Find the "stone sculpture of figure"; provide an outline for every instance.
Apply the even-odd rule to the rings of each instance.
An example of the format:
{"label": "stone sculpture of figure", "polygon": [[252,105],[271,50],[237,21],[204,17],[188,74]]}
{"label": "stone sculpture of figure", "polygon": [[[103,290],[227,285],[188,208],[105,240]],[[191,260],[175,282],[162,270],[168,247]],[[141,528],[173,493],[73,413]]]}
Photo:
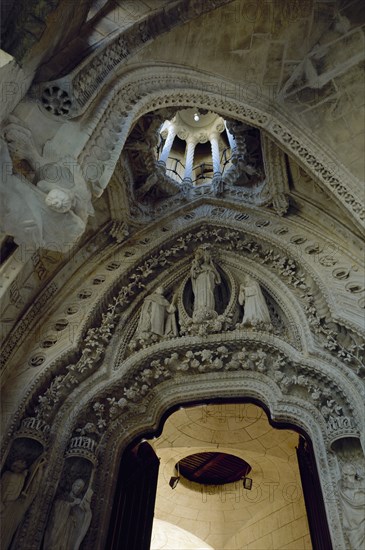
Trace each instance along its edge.
{"label": "stone sculpture of figure", "polygon": [[355,467],[351,464],[344,464],[342,471],[342,477],[338,485],[339,493],[341,502],[343,521],[343,526],[351,549],[356,549],[365,548],[365,487],[364,480],[357,479]]}
{"label": "stone sculpture of figure", "polygon": [[21,459],[14,460],[11,464],[10,469],[5,471],[2,476],[0,482],[0,530],[1,528],[0,546],[2,550],[8,550],[15,533],[36,495],[40,480],[43,474],[43,468],[46,460],[41,456],[28,470],[25,460]]}
{"label": "stone sculpture of figure", "polygon": [[136,333],[136,336],[147,340],[152,334],[160,337],[167,336],[177,336],[177,327],[175,315],[176,308],[174,304],[170,304],[164,296],[164,287],[158,287],[155,292],[145,298],[142,308]]}
{"label": "stone sculpture of figure", "polygon": [[228,170],[224,177],[224,180],[227,184],[237,186],[245,186],[249,185],[253,182],[256,182],[261,175],[262,177],[262,172],[257,168],[247,163],[243,155],[236,154],[232,158],[232,166]]}
{"label": "stone sculpture of figure", "polygon": [[78,550],[90,526],[92,515],[90,504],[93,492],[90,486],[83,497],[80,496],[85,486],[84,480],[80,478],[73,483],[70,493],[64,500],[60,498],[55,501],[47,527],[43,546],[44,550]]}
{"label": "stone sculpture of figure", "polygon": [[215,312],[215,301],[214,292],[216,285],[221,284],[221,278],[216,268],[213,263],[210,251],[207,247],[202,247],[197,249],[190,271],[194,298],[193,318],[197,319],[203,316],[208,317],[213,312]]}
{"label": "stone sculpture of figure", "polygon": [[[0,137],[0,158],[1,172],[0,187],[2,231],[13,236],[16,243],[45,248],[63,252],[68,250],[84,232],[89,214],[93,213],[91,194],[76,162],[70,157],[65,157],[58,161],[47,159],[39,154],[30,131],[12,122],[3,130],[6,141]],[[27,162],[34,172],[33,182],[23,175],[14,173],[13,163],[9,149],[18,160]]]}
{"label": "stone sculpture of figure", "polygon": [[136,197],[138,200],[142,200],[147,196],[152,199],[157,199],[170,197],[175,195],[180,192],[180,185],[166,174],[166,168],[157,162],[155,163],[150,174],[146,179],[145,183],[136,191]]}
{"label": "stone sculpture of figure", "polygon": [[242,326],[253,326],[260,324],[271,325],[271,320],[268,308],[259,284],[253,278],[246,274],[245,282],[240,285],[239,295],[238,298],[239,304],[244,306],[244,313],[242,321]]}

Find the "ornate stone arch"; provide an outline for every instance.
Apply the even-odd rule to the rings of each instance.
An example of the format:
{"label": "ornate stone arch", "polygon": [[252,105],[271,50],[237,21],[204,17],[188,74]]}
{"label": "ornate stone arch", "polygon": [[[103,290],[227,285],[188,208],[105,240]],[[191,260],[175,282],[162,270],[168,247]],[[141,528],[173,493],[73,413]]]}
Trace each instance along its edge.
{"label": "ornate stone arch", "polygon": [[[17,535],[15,546],[40,549],[47,516],[71,459],[81,459],[87,467],[88,481],[97,494],[87,546],[102,540],[109,515],[102,510],[103,499],[110,501],[114,489],[107,473],[116,471],[119,456],[131,440],[157,428],[163,415],[183,399],[197,401],[217,396],[221,399],[254,399],[265,404],[274,420],[294,423],[308,433],[314,443],[335,548],[348,547],[341,508],[340,484],[343,465],[350,461],[364,473],[365,434],[363,420],[364,388],[360,379],[364,375],[362,323],[365,300],[357,231],[364,219],[361,186],[317,136],[302,128],[280,102],[272,102],[258,86],[256,94],[241,84],[186,67],[173,66],[166,75],[166,65],[122,64],[132,52],[133,37],[138,33],[137,49],[159,32],[169,26],[160,18],[165,11],[159,10],[123,36],[117,34],[62,81],[37,85],[14,113],[34,137],[45,162],[73,162],[91,201],[90,187],[98,196],[108,187],[109,199],[119,198],[108,212],[112,219],[82,246],[74,248],[76,259],[69,257],[50,268],[41,250],[23,261],[30,251],[21,254],[22,267],[8,264],[6,268],[6,293],[11,312],[5,321],[7,338],[0,364],[6,363],[5,418],[10,420],[3,440],[5,468],[10,467],[12,452],[28,446],[32,468],[44,454],[47,460],[46,476],[39,486],[39,495]],[[130,228],[124,203],[124,145],[141,117],[169,117],[175,110],[191,106],[211,110],[259,129],[269,148],[279,151],[284,166],[286,153],[332,196],[334,225],[320,228],[311,216],[293,214],[281,219],[265,207],[270,201],[248,204],[232,194],[197,198],[185,204],[180,196],[159,207],[157,221],[146,209]],[[287,331],[236,327],[234,323],[203,337],[187,332],[140,347],[129,348],[145,297],[161,283],[169,293],[189,278],[189,262],[198,246],[210,242],[215,246],[222,269],[231,283],[230,312],[236,303],[239,271],[252,275],[270,301]],[[180,0],[166,9],[173,25],[231,0],[201,1]],[[64,113],[71,104],[73,111],[57,117],[38,109],[34,101],[47,85]],[[335,238],[342,220],[343,224],[338,247]],[[270,171],[277,180],[284,171]],[[39,326],[45,327],[44,334],[36,335]],[[68,338],[71,324],[74,338]]]}
{"label": "ornate stone arch", "polygon": [[[291,234],[282,231],[282,221],[276,224],[280,230],[275,238],[276,226],[255,226],[261,218],[253,224],[255,217],[252,213],[245,227],[234,219],[234,210],[228,218],[229,211],[224,211],[224,224],[217,220],[215,226],[209,225],[201,215],[218,209],[205,206],[194,211],[200,215],[196,218],[184,214],[175,220],[176,231],[171,235],[156,230],[156,234],[149,229],[149,253],[144,250],[145,244],[137,246],[134,238],[131,246],[127,243],[121,246],[121,258],[134,254],[135,260],[123,269],[110,286],[104,287],[104,291],[80,325],[79,337],[64,355],[53,355],[50,348],[48,367],[42,370],[27,391],[19,412],[24,411],[31,401],[41,396],[51,382],[55,384],[55,376],[61,376],[60,383],[66,374],[86,370],[89,376],[91,372],[100,371],[99,366],[123,312],[124,327],[129,323],[141,292],[139,288],[152,289],[156,276],[161,277],[178,262],[185,256],[189,246],[194,247],[205,240],[216,241],[218,247],[227,247],[232,258],[246,258],[245,270],[256,276],[270,291],[288,312],[288,318],[298,326],[306,327],[298,344],[318,356],[329,358],[328,350],[332,350],[334,368],[341,370],[341,364],[336,357],[345,357],[349,365],[352,359],[358,361],[343,347],[346,342],[336,341],[328,325],[338,321],[338,314],[329,300],[327,287],[326,270],[318,270],[320,262],[311,263],[311,255],[306,259],[301,255],[295,254],[284,257],[281,241]],[[90,363],[90,345],[94,347],[95,355],[90,369],[81,366]],[[347,328],[346,339],[353,330],[356,337],[357,326]],[[104,265],[109,265],[110,259],[103,249]],[[313,334],[321,338],[313,347]],[[21,418],[17,414],[13,424],[14,429]],[[348,375],[354,383],[356,376],[349,371]],[[142,232],[139,243],[145,243]],[[290,288],[290,295],[285,289]],[[85,377],[81,376],[80,383]]]}
{"label": "ornate stone arch", "polygon": [[[334,441],[342,437],[358,439],[360,435],[362,403],[360,383],[354,373],[317,342],[311,345],[313,326],[305,296],[314,292],[317,305],[328,301],[322,271],[311,257],[293,253],[283,264],[276,252],[287,250],[281,241],[292,233],[276,232],[276,225],[262,224],[262,215],[251,211],[248,220],[235,219],[236,212],[205,204],[198,206],[174,220],[174,232],[146,229],[130,242],[120,245],[120,257],[135,258],[124,266],[120,265],[120,273],[104,289],[85,322],[77,344],[82,347],[76,358],[75,349],[55,359],[34,381],[20,407],[14,422],[15,436],[42,437],[49,452],[49,478],[45,482],[46,497],[37,504],[19,536],[39,544],[47,514],[56,490],[54,481],[63,475],[64,456],[87,456],[90,463],[95,464],[98,453],[101,465],[108,459],[109,470],[114,468],[121,449],[134,437],[156,427],[163,413],[178,402],[177,388],[186,387],[186,394],[193,401],[210,397],[214,392],[222,397],[236,397],[257,398],[268,406],[274,420],[287,421],[301,426],[313,440],[322,475],[324,491],[333,496],[339,474],[338,460],[329,449]],[[287,311],[295,323],[307,322],[306,337],[299,345],[264,331],[235,331],[208,335],[202,340],[196,336],[184,336],[156,343],[120,359],[118,368],[111,368],[118,358],[119,334],[125,330],[141,303],[139,283],[146,295],[161,282],[171,285],[175,275],[182,276],[191,255],[202,242],[216,242],[217,248],[225,251],[227,267],[238,266],[255,276]],[[330,526],[336,541],[341,541],[336,500],[329,503]],[[81,435],[86,423],[104,426],[101,414],[107,417],[104,436]],[[97,265],[109,265],[116,249],[112,244],[109,252],[103,248]],[[111,487],[103,482],[104,471],[99,470],[96,490],[109,486],[106,498],[111,498]],[[124,435],[118,448],[114,446],[113,429]],[[290,223],[279,220],[277,226],[290,228]],[[99,522],[99,511],[95,511],[95,522]],[[293,311],[301,300],[298,314]],[[211,222],[214,210],[216,223]],[[267,219],[277,220],[274,214]],[[100,519],[106,525],[107,518]]]}
{"label": "ornate stone arch", "polygon": [[[68,398],[68,402],[77,400],[78,404],[70,413],[69,407],[63,406],[56,418],[52,430],[54,439],[62,424],[62,437],[55,440],[49,459],[53,474],[61,475],[64,465],[63,452],[68,456],[73,455],[97,454],[100,466],[98,471],[95,488],[99,498],[95,501],[94,516],[95,528],[90,533],[88,541],[97,546],[101,544],[108,522],[108,511],[103,502],[111,500],[113,492],[112,472],[116,471],[121,452],[134,439],[156,430],[162,416],[168,409],[188,401],[203,401],[212,397],[227,398],[245,398],[258,400],[266,405],[274,421],[291,423],[304,430],[311,437],[321,474],[321,480],[327,506],[327,511],[335,548],[344,548],[336,501],[333,496],[338,472],[336,460],[328,454],[329,435],[324,418],[315,406],[307,400],[286,394],[269,375],[256,369],[246,370],[236,366],[236,370],[207,369],[205,373],[197,373],[197,366],[192,364],[195,358],[189,357],[191,364],[188,370],[181,375],[167,376],[162,375],[154,380],[148,390],[128,404],[126,398],[119,398],[124,383],[123,376],[105,382],[90,384],[82,399],[78,395]],[[46,514],[56,487],[47,489],[47,495],[32,512],[27,533],[23,530],[23,536],[40,537]],[[134,380],[138,379],[146,361],[152,363],[155,357],[161,357],[161,346],[157,346],[155,352],[151,349],[143,352],[128,369]],[[96,422],[102,433],[97,446],[93,444],[95,435],[80,438],[75,431],[86,422]],[[270,347],[272,353],[279,348],[286,351],[278,355],[279,360],[290,361],[295,353],[286,346],[274,344],[266,337],[264,344]],[[233,360],[228,347],[235,341],[227,342],[215,342],[216,349],[227,365]],[[207,341],[194,342],[195,357],[199,356],[199,351],[207,348]],[[170,369],[179,364],[176,351],[170,355]],[[263,335],[252,344],[262,345]],[[39,520],[38,525],[32,523],[37,516]],[[174,342],[170,342],[170,349],[174,349]]]}
{"label": "ornate stone arch", "polygon": [[189,106],[212,110],[224,117],[234,118],[264,130],[281,148],[291,156],[316,180],[320,181],[342,207],[350,211],[353,218],[360,222],[364,215],[359,193],[360,188],[354,180],[322,144],[313,142],[313,136],[308,134],[292,120],[288,120],[282,108],[269,101],[259,88],[255,97],[247,97],[237,96],[237,90],[234,82],[223,81],[211,75],[179,67],[170,70],[167,76],[164,67],[157,66],[151,67],[138,67],[120,74],[105,92],[94,109],[84,115],[91,132],[79,154],[79,160],[86,174],[93,175],[88,179],[99,193],[106,187],[123,148],[126,139],[135,122],[145,113],[161,109],[180,108]]}

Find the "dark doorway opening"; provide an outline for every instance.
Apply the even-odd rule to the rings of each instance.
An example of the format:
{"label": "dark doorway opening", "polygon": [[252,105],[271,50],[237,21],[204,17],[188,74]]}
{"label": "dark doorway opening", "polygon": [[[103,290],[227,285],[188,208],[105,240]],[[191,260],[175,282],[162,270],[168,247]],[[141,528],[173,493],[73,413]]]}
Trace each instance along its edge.
{"label": "dark doorway opening", "polygon": [[[159,460],[151,445],[146,441],[130,445],[123,454],[120,466],[106,547],[109,550],[150,550],[153,519],[158,477]],[[253,403],[263,409],[271,426],[280,430],[291,430],[298,433],[297,456],[312,545],[315,550],[332,550],[332,546],[321,488],[312,444],[309,438],[302,429],[287,423],[280,423],[272,421],[267,407],[259,401],[251,399],[231,400],[216,399],[204,402],[200,401],[181,405],[189,408],[202,405],[223,404]],[[168,417],[181,407],[179,405],[167,411],[163,417],[157,430],[152,433],[140,434],[147,438],[159,436]]]}

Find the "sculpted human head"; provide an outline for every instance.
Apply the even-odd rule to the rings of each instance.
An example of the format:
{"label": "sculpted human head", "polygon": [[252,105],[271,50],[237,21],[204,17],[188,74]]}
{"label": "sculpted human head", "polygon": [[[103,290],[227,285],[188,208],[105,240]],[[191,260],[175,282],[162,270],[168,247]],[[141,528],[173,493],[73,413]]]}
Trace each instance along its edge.
{"label": "sculpted human head", "polygon": [[249,285],[251,283],[252,279],[252,277],[248,274],[246,274],[244,278],[244,281],[245,285]]}
{"label": "sculpted human head", "polygon": [[199,248],[197,252],[199,252],[200,257],[202,258],[205,263],[209,263],[211,260],[211,253],[209,245],[203,245],[203,246]]}
{"label": "sculpted human head", "polygon": [[53,210],[57,212],[64,213],[68,212],[71,208],[72,204],[72,200],[70,195],[68,192],[61,189],[52,189],[47,195],[45,199],[45,203]]}
{"label": "sculpted human head", "polygon": [[203,258],[206,263],[210,263],[209,262],[211,259],[210,253],[206,248],[203,253]]}
{"label": "sculpted human head", "polygon": [[350,482],[355,480],[356,476],[356,468],[351,464],[345,464],[342,469],[342,476],[344,481],[346,482]]}
{"label": "sculpted human head", "polygon": [[24,471],[26,469],[27,465],[25,460],[23,459],[18,459],[14,461],[13,461],[11,465],[11,471],[13,471],[15,473],[20,473]]}
{"label": "sculpted human head", "polygon": [[83,479],[79,478],[80,479],[75,480],[72,486],[72,493],[77,496],[78,495],[80,494],[83,489],[85,485],[85,483]]}
{"label": "sculpted human head", "polygon": [[162,295],[163,295],[165,291],[164,288],[165,287],[160,286],[156,289],[156,293]]}

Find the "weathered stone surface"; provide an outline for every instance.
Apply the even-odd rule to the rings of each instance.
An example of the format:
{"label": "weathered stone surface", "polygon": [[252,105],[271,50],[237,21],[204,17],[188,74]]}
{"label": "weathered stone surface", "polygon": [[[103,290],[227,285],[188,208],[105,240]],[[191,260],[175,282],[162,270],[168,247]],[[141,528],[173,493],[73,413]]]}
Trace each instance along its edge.
{"label": "weathered stone surface", "polygon": [[[53,511],[62,503],[82,499],[86,521],[80,524],[84,548],[104,547],[121,452],[134,440],[155,431],[167,411],[187,402],[250,400],[266,405],[273,421],[286,423],[306,433],[313,443],[333,546],[338,550],[358,544],[357,510],[362,506],[364,459],[363,447],[364,360],[363,191],[361,177],[363,116],[363,10],[358,3],[319,2],[162,1],[95,3],[89,13],[89,2],[62,2],[49,4],[39,22],[33,17],[42,3],[19,4],[19,13],[11,20],[16,28],[25,12],[31,15],[20,32],[27,32],[14,51],[21,66],[8,53],[1,57],[3,74],[1,188],[5,236],[0,245],[6,256],[1,267],[2,407],[4,478],[28,479],[31,497],[14,524],[14,548],[41,549],[47,527],[50,540],[58,523]],[[309,547],[304,515],[292,508],[272,510],[268,523],[250,522],[244,536],[204,530],[209,514],[201,514],[201,538],[212,545],[260,545]],[[195,159],[189,138],[194,134],[198,160],[221,168],[219,155],[225,147],[232,159],[223,173],[214,169],[208,181],[170,178],[163,150],[169,124],[178,136],[172,148],[187,163]],[[293,454],[253,429],[237,433],[255,453],[259,447],[271,448],[275,457],[290,465]],[[211,115],[211,125],[196,132],[175,121],[188,109]],[[180,527],[197,520],[187,506],[181,508]],[[14,455],[28,463],[12,469]],[[266,462],[263,478],[275,473]],[[56,203],[53,191],[60,192],[63,200]],[[65,16],[57,26],[56,13]],[[32,477],[42,467],[44,476]],[[228,445],[228,433],[219,440]],[[32,479],[38,482],[33,495]]]}

